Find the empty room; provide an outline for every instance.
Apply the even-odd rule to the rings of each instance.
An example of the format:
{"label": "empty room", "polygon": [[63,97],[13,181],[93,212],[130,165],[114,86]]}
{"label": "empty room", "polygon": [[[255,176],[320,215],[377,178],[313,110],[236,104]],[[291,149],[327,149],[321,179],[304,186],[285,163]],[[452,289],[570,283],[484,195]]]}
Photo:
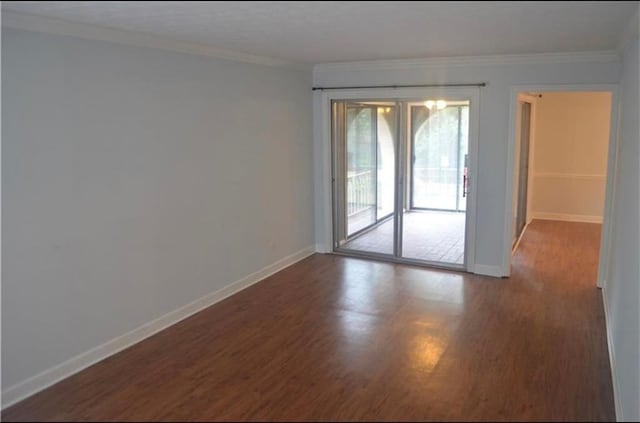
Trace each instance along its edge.
{"label": "empty room", "polygon": [[638,421],[640,417],[640,218],[639,2],[353,2],[2,1],[1,9],[1,154],[2,158],[1,419],[5,421]]}

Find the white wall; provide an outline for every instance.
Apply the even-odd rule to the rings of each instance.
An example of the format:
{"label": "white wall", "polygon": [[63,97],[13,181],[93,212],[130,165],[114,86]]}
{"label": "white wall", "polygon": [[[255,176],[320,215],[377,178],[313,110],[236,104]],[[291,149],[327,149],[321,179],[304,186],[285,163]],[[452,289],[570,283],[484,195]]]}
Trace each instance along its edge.
{"label": "white wall", "polygon": [[[316,66],[314,70],[314,86],[352,86],[375,85],[464,83],[487,82],[487,86],[480,89],[479,120],[479,151],[478,180],[474,182],[477,193],[477,245],[475,261],[477,266],[496,274],[503,274],[507,267],[505,262],[510,250],[509,240],[511,235],[505,233],[505,198],[507,178],[511,179],[512,175],[508,175],[507,162],[511,91],[513,86],[543,84],[614,84],[618,82],[620,65],[618,59],[605,55],[545,55],[538,58],[480,58],[476,60],[420,61],[394,61],[373,63],[331,64]],[[330,178],[323,162],[318,158],[315,174],[316,186],[316,241],[319,245],[330,246],[330,190],[325,189]],[[321,121],[320,92],[315,93],[315,153],[320,158],[322,153],[320,125],[327,123]]]}
{"label": "white wall", "polygon": [[531,149],[534,159],[531,171],[533,177],[531,206],[533,217],[598,222],[602,221],[604,209],[607,162],[607,155],[610,133],[611,93],[603,92],[546,92],[536,100],[535,136]]}
{"label": "white wall", "polygon": [[623,65],[620,89],[621,93],[618,156],[618,161],[616,170],[612,227],[611,259],[605,288],[604,288],[610,351],[613,364],[614,379],[617,401],[617,420],[640,421],[640,313],[639,309],[640,297],[640,189],[640,156],[639,59],[638,29],[636,20],[635,36],[628,46],[623,56]]}
{"label": "white wall", "polygon": [[311,73],[160,50],[2,28],[2,146],[3,260],[2,289],[2,387],[6,390],[35,375],[295,253],[313,245],[312,120]]}

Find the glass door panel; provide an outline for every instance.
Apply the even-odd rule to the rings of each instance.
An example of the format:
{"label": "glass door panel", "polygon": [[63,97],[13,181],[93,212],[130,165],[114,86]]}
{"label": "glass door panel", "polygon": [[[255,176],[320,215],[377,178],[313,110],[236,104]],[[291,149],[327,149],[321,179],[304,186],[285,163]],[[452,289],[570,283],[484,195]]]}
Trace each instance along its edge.
{"label": "glass door panel", "polygon": [[370,107],[348,106],[347,111],[346,161],[347,171],[346,185],[347,207],[347,236],[350,236],[375,223],[376,219],[376,198],[377,192],[376,163],[375,108]]}
{"label": "glass door panel", "polygon": [[408,176],[409,182],[408,199],[403,216],[402,257],[436,263],[460,265],[464,264],[466,195],[468,171],[469,103],[465,101],[449,102],[442,100],[428,100],[423,103],[410,104]]}
{"label": "glass door panel", "polygon": [[459,163],[460,115],[460,107],[446,107],[440,110],[435,109],[431,110],[424,106],[411,106],[412,120],[411,124],[413,141],[412,156],[412,180],[411,209],[429,209],[458,210],[457,198],[460,187]]}
{"label": "glass door panel", "polygon": [[335,153],[334,174],[336,178],[336,193],[339,205],[342,199],[343,208],[336,213],[337,227],[337,248],[358,251],[393,255],[394,251],[394,224],[396,137],[396,103],[364,102],[334,102],[334,147]]}

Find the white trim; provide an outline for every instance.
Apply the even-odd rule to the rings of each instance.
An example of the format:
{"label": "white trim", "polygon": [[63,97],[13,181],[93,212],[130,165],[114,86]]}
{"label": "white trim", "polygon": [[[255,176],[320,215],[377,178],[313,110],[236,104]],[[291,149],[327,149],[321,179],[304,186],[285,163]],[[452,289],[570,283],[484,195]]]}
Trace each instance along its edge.
{"label": "white trim", "polygon": [[596,180],[606,181],[606,174],[601,175],[599,174],[585,174],[563,173],[544,173],[535,173],[533,176],[536,178],[570,179]]}
{"label": "white trim", "polygon": [[316,144],[315,152],[320,154],[320,159],[316,158],[315,162],[319,169],[314,186],[319,195],[316,199],[315,209],[316,213],[322,211],[320,215],[323,219],[319,221],[320,225],[316,232],[320,234],[323,246],[322,250],[328,252],[333,251],[333,208],[332,154],[331,139],[332,135],[331,120],[331,101],[330,92],[315,92],[318,109],[321,118],[316,120],[315,115],[313,120],[319,122],[318,128],[318,133],[313,137]]}
{"label": "white trim", "polygon": [[557,213],[539,212],[535,211],[531,214],[533,219],[548,220],[552,220],[572,222],[595,223],[603,223],[603,216],[587,215],[581,215],[569,214]]}
{"label": "white trim", "polygon": [[520,115],[520,105],[519,96],[521,92],[529,90],[525,89],[517,90],[514,86],[511,89],[509,103],[509,117],[507,155],[507,162],[505,178],[506,182],[505,209],[503,232],[503,254],[502,271],[506,276],[510,276],[511,268],[511,248],[513,239],[514,225],[514,205],[516,162],[517,143],[519,135],[519,129],[517,125]]}
{"label": "white trim", "polygon": [[505,276],[503,270],[501,266],[485,265],[477,264],[474,266],[473,273],[476,274],[500,278]]}
{"label": "white trim", "polygon": [[[521,128],[522,106],[526,103],[530,105],[529,134],[528,170],[527,179],[527,192],[525,216],[525,226],[531,222],[532,218],[532,194],[534,190],[534,176],[533,178],[534,161],[536,108],[536,96],[520,93],[517,100],[516,121],[514,152],[514,159],[513,186],[514,191],[512,199],[513,203],[512,208],[512,232],[515,236],[516,226],[516,216],[518,204],[519,184],[520,171],[519,166],[521,151]],[[513,243],[512,254],[513,255],[522,235],[524,228],[518,239]]]}
{"label": "white trim", "polygon": [[597,287],[604,288],[608,275],[609,267],[611,260],[611,249],[613,225],[612,219],[614,215],[615,192],[619,152],[620,145],[618,137],[618,133],[621,122],[621,116],[619,112],[621,99],[617,96],[617,88],[612,91],[611,105],[610,132],[610,142],[607,153],[607,175],[605,185],[605,203],[603,215],[603,219],[602,238],[598,266]]}
{"label": "white trim", "polygon": [[[535,182],[533,175],[533,171],[535,168],[535,153],[536,137],[537,133],[536,129],[537,113],[537,102],[539,98],[537,95],[524,94],[520,94],[518,98],[519,102],[525,102],[529,103],[531,108],[530,123],[529,146],[529,151],[527,187],[527,203],[525,219],[525,223],[528,224],[532,221],[532,213],[533,195]],[[519,132],[516,137],[520,136]],[[519,139],[517,141],[519,144]]]}
{"label": "white trim", "polygon": [[469,169],[470,173],[469,194],[467,201],[465,245],[465,266],[467,271],[474,271],[475,261],[476,220],[477,196],[476,184],[478,179],[479,114],[480,100],[480,91],[478,87],[439,87],[437,88],[378,88],[356,89],[340,91],[324,91],[317,93],[314,101],[319,109],[314,109],[319,115],[319,134],[314,134],[314,151],[322,155],[315,161],[319,168],[316,174],[315,188],[320,194],[316,199],[316,211],[322,210],[323,221],[319,222],[322,227],[317,231],[325,242],[318,243],[324,245],[323,251],[329,252],[333,251],[333,215],[331,137],[331,101],[343,99],[376,100],[389,98],[404,101],[419,100],[432,97],[440,98],[444,96],[447,100],[470,100],[469,129]]}
{"label": "white trim", "polygon": [[596,63],[619,62],[620,56],[618,52],[614,50],[601,51],[554,53],[526,54],[498,55],[442,57],[408,59],[343,62],[316,64],[313,68],[313,73],[378,71],[385,70],[403,70],[419,68],[457,67],[478,66],[515,65],[574,63]]}
{"label": "white trim", "polygon": [[90,24],[86,24],[39,16],[13,12],[2,10],[2,27],[76,37],[142,47],[155,48],[218,58],[235,61],[275,67],[292,68],[298,70],[311,71],[311,65],[302,64],[275,58],[232,51],[205,44],[192,42],[176,41],[145,33],[125,30],[114,29]]}
{"label": "white trim", "polygon": [[530,221],[526,221],[528,222],[525,222],[525,225],[514,245],[511,252],[512,256],[515,254],[520,243],[523,238],[526,231],[530,223]]}
{"label": "white trim", "polygon": [[212,305],[225,299],[240,291],[305,258],[315,253],[314,246],[305,248],[228,285],[221,289],[206,295],[190,303],[142,325],[133,330],[72,358],[60,364],[12,386],[2,392],[2,409],[8,407],[80,371],[145,339]]}
{"label": "white trim", "polygon": [[604,309],[605,321],[605,327],[609,357],[614,399],[615,411],[615,421],[625,421],[619,395],[619,388],[615,362],[615,351],[611,333],[610,331],[611,325],[610,313],[609,313],[607,305],[606,288],[606,280],[601,290]]}
{"label": "white trim", "polygon": [[466,217],[465,250],[465,264],[467,271],[476,271],[475,257],[476,251],[477,211],[477,192],[479,167],[480,119],[480,99],[481,93],[479,89],[475,89],[475,95],[471,98],[469,110],[469,131],[468,135],[469,173],[467,182],[468,191]]}
{"label": "white trim", "polygon": [[516,107],[518,100],[518,94],[522,92],[556,92],[579,91],[598,91],[611,92],[611,114],[605,197],[605,203],[603,219],[603,227],[601,240],[597,286],[601,287],[606,274],[610,255],[611,226],[609,222],[613,212],[613,196],[616,162],[617,164],[618,129],[619,101],[618,84],[554,84],[552,85],[515,85],[511,86],[509,105],[509,119],[508,134],[505,201],[505,210],[503,230],[503,261],[502,265],[503,271],[507,277],[510,273],[511,262],[512,224],[513,212],[512,208],[513,194],[513,181],[515,153],[515,142],[516,138],[515,129]]}

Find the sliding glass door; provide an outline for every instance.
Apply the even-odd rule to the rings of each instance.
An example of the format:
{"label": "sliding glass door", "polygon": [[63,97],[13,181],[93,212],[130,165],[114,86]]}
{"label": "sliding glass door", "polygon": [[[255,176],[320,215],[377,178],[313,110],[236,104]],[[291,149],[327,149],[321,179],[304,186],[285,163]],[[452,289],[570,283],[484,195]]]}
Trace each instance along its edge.
{"label": "sliding glass door", "polygon": [[332,111],[334,218],[334,250],[338,252],[414,263],[421,263],[460,268],[465,265],[465,244],[468,179],[469,115],[470,100],[427,99],[417,101],[368,100],[364,101],[332,101]]}

